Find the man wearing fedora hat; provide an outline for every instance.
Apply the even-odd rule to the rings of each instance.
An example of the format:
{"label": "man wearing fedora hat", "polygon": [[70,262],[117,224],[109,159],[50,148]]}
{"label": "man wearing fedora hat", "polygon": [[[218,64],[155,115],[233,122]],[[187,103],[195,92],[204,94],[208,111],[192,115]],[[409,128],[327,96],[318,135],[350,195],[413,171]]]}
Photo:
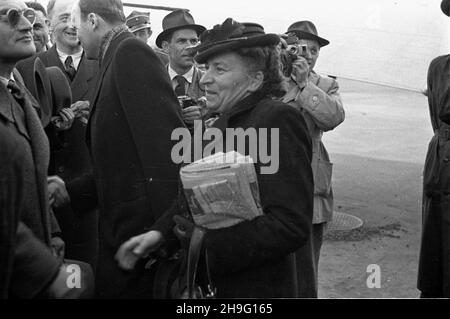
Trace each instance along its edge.
{"label": "man wearing fedora hat", "polygon": [[[50,141],[51,154],[48,175],[57,176],[61,179],[53,178],[49,181],[50,192],[62,192],[63,185],[91,171],[91,164],[88,150],[85,144],[85,137],[87,117],[89,110],[90,99],[94,89],[94,80],[98,70],[98,65],[96,61],[88,60],[77,37],[77,31],[71,23],[70,16],[74,0],[51,0],[48,4],[48,12],[54,46],[48,50],[18,63],[17,68],[24,78],[25,84],[35,96],[36,92],[32,88],[35,82],[34,69],[35,60],[39,58],[46,67],[58,67],[63,73],[70,86],[73,103],[61,108],[61,105],[53,105],[52,116],[59,114],[61,110],[71,110],[76,118],[72,118],[70,124],[62,128],[56,120],[51,122],[44,128]],[[94,266],[97,253],[97,210],[81,211],[74,211],[68,201],[62,201],[58,199],[53,204],[57,218],[62,230],[62,237],[66,244],[66,257],[86,262]]]}
{"label": "man wearing fedora hat", "polygon": [[141,40],[145,43],[147,43],[149,39],[152,34],[152,31],[150,21],[150,12],[141,12],[134,10],[130,14],[126,19],[126,24],[130,30],[137,38]]}
{"label": "man wearing fedora hat", "polygon": [[[286,32],[286,44],[298,47],[297,59],[293,63],[293,71],[289,78],[289,90],[282,100],[286,103],[290,104],[302,112],[306,120],[313,143],[313,152],[312,165],[315,185],[314,190],[314,204],[313,227],[312,235],[309,243],[300,249],[296,254],[297,264],[299,294],[303,296],[316,297],[317,293],[318,266],[324,228],[327,222],[332,221],[333,211],[333,195],[331,184],[332,165],[329,160],[329,156],[322,142],[323,133],[332,130],[344,121],[345,115],[342,102],[338,91],[339,87],[336,80],[317,74],[314,69],[321,48],[329,44],[329,41],[319,36],[315,25],[309,21],[300,21],[292,24]],[[302,278],[308,278],[307,273],[315,276],[315,282],[305,281]]]}
{"label": "man wearing fedora hat", "polygon": [[[192,52],[188,49],[199,44],[199,36],[205,31],[205,27],[196,24],[191,14],[186,10],[179,9],[172,12],[165,16],[162,22],[163,31],[158,36],[156,40],[157,47],[162,48],[164,52],[168,54],[169,60],[167,67],[174,91],[178,97],[187,96],[196,101],[205,95],[204,88],[199,82],[203,74],[201,70],[195,66]],[[195,120],[200,120],[202,117],[202,109],[196,105],[182,108],[184,122],[189,126],[193,124]]]}
{"label": "man wearing fedora hat", "polygon": [[[436,58],[430,63],[427,82],[428,90],[428,101],[431,120],[434,135],[430,142],[425,162],[423,177],[422,224],[422,233],[418,277],[418,288],[421,292],[421,298],[450,298],[450,292],[450,182],[450,168],[449,164],[450,152],[450,55],[447,54]],[[450,16],[450,0],[442,0],[441,9],[445,15]]]}

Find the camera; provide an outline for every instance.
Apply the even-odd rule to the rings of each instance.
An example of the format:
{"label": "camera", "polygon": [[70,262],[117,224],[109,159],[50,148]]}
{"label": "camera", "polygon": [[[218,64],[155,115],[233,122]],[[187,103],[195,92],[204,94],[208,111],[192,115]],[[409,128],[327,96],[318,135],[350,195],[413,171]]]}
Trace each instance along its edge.
{"label": "camera", "polygon": [[297,56],[302,56],[306,53],[307,45],[305,44],[300,45],[292,44],[287,46],[286,50],[289,54]]}
{"label": "camera", "polygon": [[192,98],[186,95],[182,95],[184,96],[178,96],[178,100],[182,109],[184,109],[191,106],[197,105],[197,102]]}
{"label": "camera", "polygon": [[281,50],[281,57],[282,69],[284,76],[289,77],[291,75],[293,67],[293,63],[297,60],[299,56],[302,56],[306,54],[307,46],[306,44],[299,45],[297,44],[291,44]]}

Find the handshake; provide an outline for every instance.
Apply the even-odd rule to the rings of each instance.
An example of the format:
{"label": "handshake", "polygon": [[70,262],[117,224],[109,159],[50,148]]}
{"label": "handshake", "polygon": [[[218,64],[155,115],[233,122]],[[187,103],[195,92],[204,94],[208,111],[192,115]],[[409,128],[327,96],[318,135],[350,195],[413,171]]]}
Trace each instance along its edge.
{"label": "handshake", "polygon": [[89,108],[90,104],[89,101],[78,101],[74,103],[68,108],[64,108],[60,111],[58,116],[52,117],[52,122],[58,130],[63,131],[61,130],[66,130],[70,129],[75,119],[79,118],[82,123],[86,125],[88,120],[89,114]]}

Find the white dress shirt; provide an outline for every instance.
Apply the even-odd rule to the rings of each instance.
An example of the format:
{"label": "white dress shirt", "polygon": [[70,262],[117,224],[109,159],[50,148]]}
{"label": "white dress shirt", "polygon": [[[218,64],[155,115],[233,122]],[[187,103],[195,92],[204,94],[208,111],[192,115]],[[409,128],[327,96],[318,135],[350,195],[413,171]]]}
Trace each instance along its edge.
{"label": "white dress shirt", "polygon": [[[71,55],[73,61],[73,65],[76,71],[77,70],[80,63],[83,52],[83,50],[82,50],[79,52]],[[59,57],[64,67],[66,60],[69,55],[64,53],[61,51],[57,49],[56,48]]]}

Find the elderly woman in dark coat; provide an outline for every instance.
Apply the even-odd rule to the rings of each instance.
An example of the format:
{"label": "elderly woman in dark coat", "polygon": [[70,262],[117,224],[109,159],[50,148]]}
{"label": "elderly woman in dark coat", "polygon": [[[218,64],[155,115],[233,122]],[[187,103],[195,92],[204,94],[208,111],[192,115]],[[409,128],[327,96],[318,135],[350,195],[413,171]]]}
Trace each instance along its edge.
{"label": "elderly woman in dark coat", "polygon": [[[279,38],[276,34],[265,34],[261,26],[254,24],[243,24],[227,19],[222,25],[218,25],[203,34],[196,58],[197,63],[206,63],[206,72],[200,81],[206,88],[207,107],[220,115],[212,126],[225,132],[226,128],[258,129],[265,128],[269,131],[279,129],[278,145],[270,144],[269,148],[279,147],[279,165],[277,171],[265,175],[260,157],[254,159],[263,210],[263,215],[230,227],[205,231],[202,259],[206,254],[211,280],[217,289],[217,298],[284,298],[297,297],[294,253],[307,241],[311,229],[313,206],[313,179],[311,167],[311,143],[304,119],[299,111],[275,99],[285,94],[278,48]],[[116,256],[121,266],[126,269],[132,268],[138,257],[144,256],[159,246],[163,240],[171,235],[152,231],[133,238],[122,245]],[[175,233],[190,233],[190,222],[177,215]],[[249,149],[250,142],[246,141],[245,150]]]}

